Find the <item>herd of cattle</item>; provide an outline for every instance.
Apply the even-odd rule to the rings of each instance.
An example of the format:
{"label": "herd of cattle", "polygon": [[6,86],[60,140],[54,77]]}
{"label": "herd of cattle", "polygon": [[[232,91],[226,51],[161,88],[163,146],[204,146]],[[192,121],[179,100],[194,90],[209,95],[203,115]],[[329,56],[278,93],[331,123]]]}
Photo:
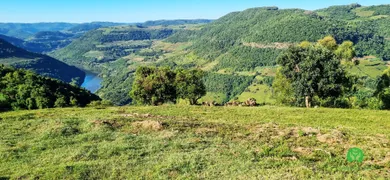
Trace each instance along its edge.
{"label": "herd of cattle", "polygon": [[[253,107],[258,105],[256,101],[256,99],[252,98],[248,99],[247,101],[243,102],[236,101],[228,102],[224,105],[227,106],[246,106]],[[203,102],[202,105],[205,106],[221,106],[223,105],[216,103],[218,102],[212,101],[214,102]]]}

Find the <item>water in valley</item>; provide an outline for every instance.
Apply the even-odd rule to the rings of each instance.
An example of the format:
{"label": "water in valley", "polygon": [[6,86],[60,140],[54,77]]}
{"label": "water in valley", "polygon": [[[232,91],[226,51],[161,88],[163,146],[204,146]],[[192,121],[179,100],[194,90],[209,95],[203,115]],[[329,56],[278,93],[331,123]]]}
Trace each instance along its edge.
{"label": "water in valley", "polygon": [[102,78],[101,78],[96,74],[88,72],[86,72],[86,76],[82,85],[83,88],[85,88],[90,91],[94,93],[100,89],[101,87]]}

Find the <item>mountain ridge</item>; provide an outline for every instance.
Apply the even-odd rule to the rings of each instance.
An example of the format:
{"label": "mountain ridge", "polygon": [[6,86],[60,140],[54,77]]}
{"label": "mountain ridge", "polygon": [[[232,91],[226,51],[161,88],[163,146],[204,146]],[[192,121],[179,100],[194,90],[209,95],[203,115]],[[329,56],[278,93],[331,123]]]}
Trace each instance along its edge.
{"label": "mountain ridge", "polygon": [[85,77],[85,73],[81,70],[76,68],[77,67],[70,66],[58,60],[53,58],[46,55],[34,53],[12,45],[12,44],[0,38],[0,63],[13,66],[17,68],[21,68],[31,70],[39,74],[61,80],[68,83],[73,82],[77,84],[81,85]]}

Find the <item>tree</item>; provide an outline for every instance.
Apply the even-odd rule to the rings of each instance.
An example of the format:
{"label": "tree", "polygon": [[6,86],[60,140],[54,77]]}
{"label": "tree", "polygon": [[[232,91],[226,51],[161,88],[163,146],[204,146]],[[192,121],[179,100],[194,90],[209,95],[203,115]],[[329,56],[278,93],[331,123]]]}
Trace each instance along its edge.
{"label": "tree", "polygon": [[279,56],[277,62],[281,67],[281,74],[283,74],[291,84],[294,90],[294,95],[297,101],[297,105],[305,104],[307,108],[311,107],[312,100],[314,96],[318,96],[320,98],[328,98],[330,97],[335,98],[339,97],[342,91],[344,76],[345,78],[345,72],[335,54],[327,48],[320,46],[312,46],[308,48],[305,48],[297,46],[293,46]]}
{"label": "tree", "polygon": [[282,104],[293,105],[294,101],[294,93],[293,88],[290,81],[281,73],[281,68],[278,68],[275,79],[272,86],[274,91],[274,96],[277,102],[277,103]]}
{"label": "tree", "polygon": [[135,78],[130,95],[135,102],[139,104],[154,105],[159,105],[167,102],[171,102],[175,103],[178,98],[184,99],[188,99],[191,105],[196,104],[199,99],[206,94],[206,88],[203,82],[203,78],[205,74],[203,71],[194,69],[192,70],[176,69],[178,70],[173,71],[168,68],[144,67],[139,67],[135,74]]}
{"label": "tree", "polygon": [[139,67],[135,74],[135,79],[133,83],[132,88],[130,95],[135,102],[139,104],[155,105],[159,105],[168,102],[176,102],[176,87],[174,86],[176,74],[168,68],[144,67]]}
{"label": "tree", "polygon": [[67,103],[65,97],[61,96],[62,97],[58,97],[55,102],[54,105],[54,107],[60,108],[68,106],[67,105]]}
{"label": "tree", "polygon": [[318,45],[320,45],[326,48],[331,51],[335,51],[338,47],[336,40],[331,36],[327,36],[324,38],[317,41]]}
{"label": "tree", "polygon": [[203,82],[203,78],[205,74],[202,70],[199,70],[195,69],[191,70],[177,69],[176,72],[175,86],[176,86],[177,97],[183,99],[188,99],[191,105],[195,105],[199,99],[205,95],[206,95],[206,88]]}
{"label": "tree", "polygon": [[335,51],[336,56],[340,59],[348,62],[352,61],[352,60],[356,55],[353,45],[353,42],[349,41],[344,41]]}
{"label": "tree", "polygon": [[308,41],[304,41],[300,43],[299,46],[305,48],[307,48],[311,46],[312,45],[311,42]]}
{"label": "tree", "polygon": [[388,68],[388,69],[384,71],[382,76],[380,77],[379,82],[377,88],[377,90],[375,94],[377,94],[379,98],[382,102],[383,104],[383,108],[386,109],[390,109],[390,68]]}

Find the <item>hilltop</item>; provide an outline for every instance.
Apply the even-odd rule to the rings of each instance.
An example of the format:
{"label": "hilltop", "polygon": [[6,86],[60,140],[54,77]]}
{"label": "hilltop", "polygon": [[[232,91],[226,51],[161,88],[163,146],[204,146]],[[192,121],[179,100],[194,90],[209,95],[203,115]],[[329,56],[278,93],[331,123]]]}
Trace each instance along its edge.
{"label": "hilltop", "polygon": [[[0,177],[15,179],[21,178],[36,179],[111,179],[154,179],[158,178],[189,179],[209,178],[224,179],[238,178],[249,179],[253,178],[326,179],[362,178],[367,179],[386,179],[390,176],[389,111],[381,111],[328,109],[306,109],[275,107],[269,106],[255,108],[225,107],[164,106],[160,107],[114,107],[103,109],[88,108],[84,109],[70,108],[12,112],[2,113],[0,120],[0,137],[4,143],[0,143]],[[365,152],[363,164],[347,163],[346,158],[348,148],[359,147]]]}
{"label": "hilltop", "polygon": [[12,45],[6,41],[0,39],[0,64],[10,65],[17,68],[21,68],[31,70],[39,74],[61,80],[69,83],[74,81],[78,84],[80,84],[84,81],[85,73],[76,67],[70,66],[60,61],[49,56],[30,52]]}

